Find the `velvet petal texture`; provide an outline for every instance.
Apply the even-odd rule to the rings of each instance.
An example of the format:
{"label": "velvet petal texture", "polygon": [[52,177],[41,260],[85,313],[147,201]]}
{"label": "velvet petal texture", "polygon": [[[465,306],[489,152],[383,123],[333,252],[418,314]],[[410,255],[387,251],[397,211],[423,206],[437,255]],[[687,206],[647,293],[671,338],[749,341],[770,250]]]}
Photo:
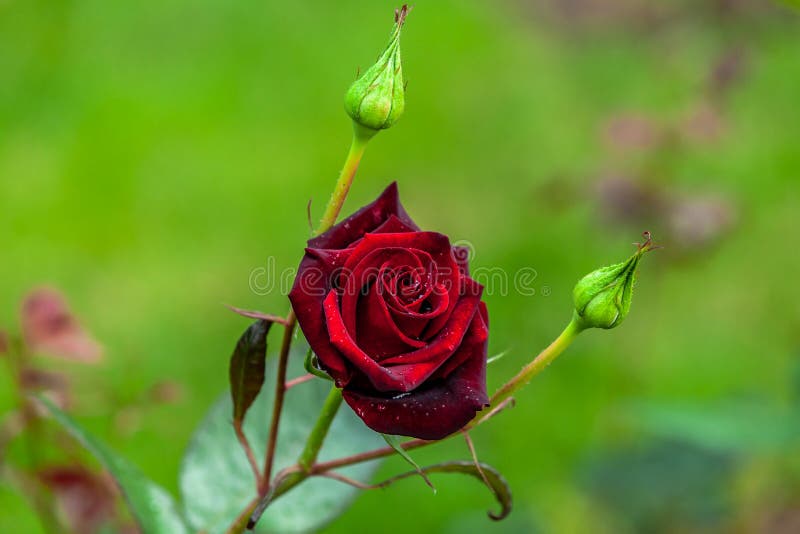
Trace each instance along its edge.
{"label": "velvet petal texture", "polygon": [[372,429],[382,433],[409,436],[430,440],[441,439],[461,429],[482,409],[488,405],[485,374],[488,327],[485,306],[481,303],[481,313],[475,316],[464,341],[454,356],[463,363],[446,377],[437,379],[409,393],[387,396],[363,390],[345,388],[343,392],[345,401],[365,422]]}
{"label": "velvet petal texture", "polygon": [[321,235],[310,240],[289,296],[299,323],[321,365],[343,390],[344,398],[370,428],[385,433],[436,440],[460,429],[487,403],[485,376],[488,319],[485,306],[481,301],[482,287],[468,276],[468,250],[451,246],[449,239],[440,233],[420,231],[399,202],[396,184],[391,184],[376,200]]}

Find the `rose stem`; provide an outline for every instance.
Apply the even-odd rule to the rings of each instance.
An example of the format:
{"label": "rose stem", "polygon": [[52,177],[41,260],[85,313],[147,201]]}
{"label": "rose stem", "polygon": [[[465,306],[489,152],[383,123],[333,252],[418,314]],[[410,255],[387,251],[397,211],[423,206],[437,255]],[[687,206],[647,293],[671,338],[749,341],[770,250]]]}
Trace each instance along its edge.
{"label": "rose stem", "polygon": [[549,346],[539,353],[534,360],[522,368],[522,370],[499,389],[495,393],[490,400],[490,405],[496,405],[508,398],[515,392],[529,383],[531,379],[543,370],[565,350],[583,329],[574,316],[571,321],[562,332]]}
{"label": "rose stem", "polygon": [[[504,385],[492,396],[490,403],[498,408],[509,399],[512,394],[527,384],[531,379],[542,371],[557,357],[564,351],[582,330],[573,317],[561,334],[530,363],[524,367],[519,373]],[[303,471],[294,473],[282,480],[272,495],[273,500],[287,492],[310,476],[318,475],[336,469],[397,454],[391,446],[377,449],[325,462],[315,463],[309,468],[302,464],[298,465]],[[436,441],[417,439],[411,440],[400,445],[404,450],[411,450],[440,442],[461,434],[463,430],[468,430],[486,421],[490,418],[479,414],[464,429],[440,440]],[[329,420],[324,409],[314,429],[324,427],[326,433],[335,410],[331,415]],[[326,402],[336,403],[337,409],[341,399],[332,402],[331,397],[339,392],[334,388]]]}
{"label": "rose stem", "polygon": [[314,234],[317,235],[326,231],[333,226],[341,210],[346,197],[348,193],[364,152],[369,141],[377,132],[361,126],[353,122],[353,136],[350,149],[339,177],[320,223]]}
{"label": "rose stem", "polygon": [[[348,154],[320,224],[313,233],[317,235],[325,232],[333,226],[340,213],[364,152],[369,141],[377,132],[353,123],[353,136]],[[263,497],[269,488],[280,420],[286,388],[286,376],[288,356],[296,323],[296,316],[291,309],[286,320],[284,335],[280,353],[277,373],[275,398],[265,461],[264,474],[258,493]],[[314,428],[304,451],[312,456],[310,466],[314,461],[341,401],[341,394],[335,406],[326,404]]]}
{"label": "rose stem", "polygon": [[256,482],[256,487],[260,490],[262,483],[262,476],[256,460],[255,455],[249,442],[243,431],[242,425],[240,421],[235,421],[233,425],[237,439],[245,452]]}
{"label": "rose stem", "polygon": [[327,434],[331,424],[342,402],[342,395],[340,390],[334,386],[330,391],[317,420],[311,432],[303,450],[298,460],[298,464],[302,470],[308,472],[316,461],[320,449]]}
{"label": "rose stem", "polygon": [[[561,334],[530,363],[524,367],[518,374],[497,390],[490,400],[491,405],[498,406],[507,400],[515,392],[527,384],[531,379],[542,371],[566,349],[582,330],[582,329],[573,318]],[[397,452],[391,447],[384,447],[378,449],[313,465],[311,469],[311,474],[316,474],[392,455]],[[400,444],[403,449],[410,450],[425,446],[442,441],[434,441],[416,439]],[[464,428],[469,430],[486,420],[486,419],[477,417]],[[460,431],[443,438],[447,439],[460,434]],[[278,495],[286,491],[277,491]]]}
{"label": "rose stem", "polygon": [[237,517],[231,525],[225,532],[225,534],[240,534],[246,530],[251,515],[260,501],[260,497],[257,497],[250,501],[245,508]]}
{"label": "rose stem", "polygon": [[[313,231],[314,235],[318,235],[327,231],[334,225],[340,213],[364,152],[369,141],[377,132],[363,127],[353,122],[353,135],[350,148],[342,170],[319,226]],[[306,471],[314,463],[332,422],[337,412],[342,400],[341,392],[333,385],[298,461],[299,465]],[[292,312],[292,320],[296,323],[296,318]],[[285,383],[285,368],[283,379]]]}
{"label": "rose stem", "polygon": [[296,316],[291,308],[287,317],[279,358],[271,423],[266,452],[264,471],[264,475],[259,486],[259,494],[263,496],[268,490],[277,442],[280,418],[281,416],[286,389],[286,378],[288,358],[295,326],[296,324]]}

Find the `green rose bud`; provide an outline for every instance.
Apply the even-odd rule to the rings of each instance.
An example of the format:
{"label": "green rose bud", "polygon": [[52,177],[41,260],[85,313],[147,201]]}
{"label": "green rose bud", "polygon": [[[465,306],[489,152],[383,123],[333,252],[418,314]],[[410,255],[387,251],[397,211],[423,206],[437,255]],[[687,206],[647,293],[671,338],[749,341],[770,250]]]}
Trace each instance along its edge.
{"label": "green rose bud", "polygon": [[389,43],[377,62],[359,77],[349,88],[345,97],[345,110],[356,124],[374,132],[391,127],[402,115],[404,108],[404,84],[402,70],[400,48],[400,33],[409,9],[405,4],[395,14],[395,24]]}
{"label": "green rose bud", "polygon": [[583,277],[576,285],[573,291],[573,296],[577,321],[581,328],[597,328],[610,329],[619,325],[627,315],[630,308],[637,266],[644,253],[655,248],[649,232],[644,232],[645,242],[637,245],[637,251],[627,261],[598,269]]}

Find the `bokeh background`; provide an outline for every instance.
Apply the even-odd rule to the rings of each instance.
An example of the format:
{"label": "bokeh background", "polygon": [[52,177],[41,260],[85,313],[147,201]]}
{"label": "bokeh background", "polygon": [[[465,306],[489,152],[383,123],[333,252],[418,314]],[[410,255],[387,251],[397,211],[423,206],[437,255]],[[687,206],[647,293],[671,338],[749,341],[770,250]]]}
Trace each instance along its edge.
{"label": "bokeh background", "polygon": [[[506,522],[492,523],[484,516],[492,498],[476,481],[438,477],[436,496],[415,479],[364,496],[325,532],[800,532],[800,287],[797,231],[800,225],[800,17],[789,4],[741,0],[531,0],[419,0],[402,37],[408,88],[406,114],[397,126],[373,140],[345,208],[348,212],[369,201],[391,180],[399,181],[403,200],[419,224],[473,244],[475,267],[536,270],[535,296],[495,291],[486,297],[492,320],[490,353],[509,352],[488,370],[494,388],[554,338],[570,317],[572,284],[590,269],[626,258],[644,229],[665,246],[644,261],[631,314],[618,330],[585,332],[568,352],[518,396],[516,407],[472,434],[480,457],[503,471],[515,493],[515,511]],[[318,217],[341,165],[351,133],[341,100],[358,67],[368,66],[387,39],[394,3],[350,0],[323,3],[190,1],[123,3],[98,0],[4,0],[0,7],[0,329],[18,332],[20,300],[33,288],[44,285],[61,289],[81,322],[106,348],[101,363],[41,361],[69,381],[69,409],[80,421],[176,494],[177,470],[187,441],[209,405],[226,387],[227,358],[246,322],[221,304],[282,313],[287,303],[278,290],[261,296],[250,289],[250,274],[274,257],[277,271],[296,266],[308,235],[306,202]],[[35,513],[17,486],[0,481],[0,532],[42,532]],[[457,440],[415,454],[420,463],[468,457],[463,443]],[[5,368],[0,375],[0,410],[8,416],[15,405],[14,384]],[[380,469],[383,476],[406,468],[393,458]],[[12,441],[8,461],[26,462]],[[44,455],[58,455],[58,445],[43,444]]]}

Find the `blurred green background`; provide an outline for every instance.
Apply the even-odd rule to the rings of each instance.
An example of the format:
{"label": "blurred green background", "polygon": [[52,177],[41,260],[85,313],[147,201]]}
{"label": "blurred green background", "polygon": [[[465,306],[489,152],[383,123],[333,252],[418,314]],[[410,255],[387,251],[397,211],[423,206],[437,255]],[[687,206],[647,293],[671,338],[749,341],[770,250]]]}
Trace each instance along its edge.
{"label": "blurred green background", "polygon": [[[495,291],[486,296],[492,323],[490,353],[509,352],[489,369],[491,387],[501,383],[555,337],[571,315],[571,287],[586,271],[625,258],[644,229],[666,247],[644,261],[631,314],[620,329],[586,332],[566,354],[518,396],[517,407],[472,434],[481,459],[503,471],[515,494],[515,510],[507,521],[493,524],[484,516],[492,498],[477,482],[439,476],[436,496],[415,479],[364,496],[325,532],[782,532],[800,532],[800,365],[800,297],[797,231],[800,225],[800,17],[789,5],[742,0],[648,2],[644,0],[430,1],[417,1],[403,36],[403,60],[408,85],[406,113],[397,126],[372,141],[344,210],[348,212],[369,201],[391,180],[399,181],[403,202],[420,225],[472,243],[475,267],[536,270],[535,296]],[[278,271],[297,265],[307,233],[306,202],[319,217],[346,152],[350,129],[341,98],[357,70],[371,64],[388,37],[394,3],[346,0],[322,3],[186,1],[123,3],[98,0],[6,0],[0,3],[0,328],[17,331],[19,302],[30,289],[43,284],[61,288],[82,322],[107,348],[102,364],[49,363],[70,376],[73,414],[162,485],[177,493],[177,466],[193,428],[226,385],[227,357],[246,323],[221,303],[283,314],[288,303],[279,291],[260,296],[250,289],[250,274],[274,257]],[[40,532],[33,510],[12,486],[0,482],[0,532]],[[456,440],[416,453],[419,463],[468,457],[464,443]],[[13,386],[5,370],[0,377],[0,410],[14,407]],[[149,401],[154,387],[169,390],[168,403]],[[406,468],[394,458],[380,470],[383,476]]]}

